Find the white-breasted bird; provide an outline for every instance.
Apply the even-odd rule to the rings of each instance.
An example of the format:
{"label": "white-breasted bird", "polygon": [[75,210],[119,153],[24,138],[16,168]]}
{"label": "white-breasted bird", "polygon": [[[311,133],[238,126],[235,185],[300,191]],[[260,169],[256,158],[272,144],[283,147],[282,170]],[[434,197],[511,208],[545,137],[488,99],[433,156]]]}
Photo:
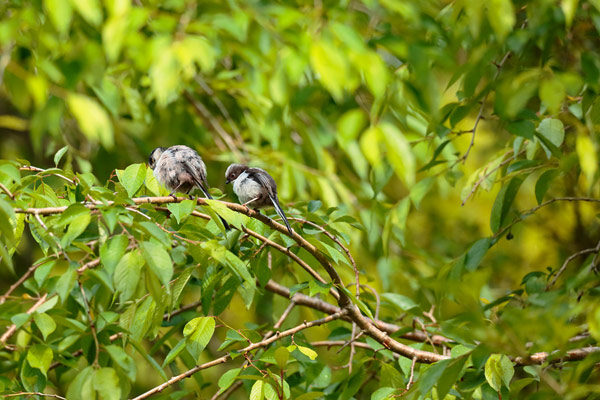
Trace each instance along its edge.
{"label": "white-breasted bird", "polygon": [[288,229],[289,233],[293,235],[293,231],[279,203],[277,195],[277,186],[272,176],[262,169],[258,168],[252,168],[242,164],[231,164],[226,171],[226,184],[233,182],[233,190],[242,204],[257,209],[273,206],[278,215],[280,216]]}

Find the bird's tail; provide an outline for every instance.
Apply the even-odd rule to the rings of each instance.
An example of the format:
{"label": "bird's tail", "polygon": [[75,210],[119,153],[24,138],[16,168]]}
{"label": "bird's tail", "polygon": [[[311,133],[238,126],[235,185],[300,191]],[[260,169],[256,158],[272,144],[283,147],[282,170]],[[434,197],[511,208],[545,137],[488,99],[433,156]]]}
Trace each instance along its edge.
{"label": "bird's tail", "polygon": [[269,196],[272,203],[273,203],[276,213],[281,217],[285,224],[291,236],[292,234],[293,236],[293,231],[284,213],[279,204],[277,197],[275,197]]}

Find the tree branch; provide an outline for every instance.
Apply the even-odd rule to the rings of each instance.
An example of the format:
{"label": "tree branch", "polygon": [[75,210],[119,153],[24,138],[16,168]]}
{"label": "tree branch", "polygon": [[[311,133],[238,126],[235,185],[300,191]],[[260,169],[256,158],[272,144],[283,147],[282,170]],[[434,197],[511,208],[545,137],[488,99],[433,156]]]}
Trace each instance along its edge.
{"label": "tree branch", "polygon": [[[15,324],[12,324],[7,330],[0,338],[0,344],[1,344],[6,347],[6,343],[9,338],[16,332],[17,328]],[[36,310],[43,304],[44,304],[47,298],[48,294],[46,293],[33,305],[25,312],[28,314],[32,314]]]}
{"label": "tree branch", "polygon": [[[280,332],[271,337],[256,343],[254,343],[237,351],[241,353],[246,353],[253,350],[264,347],[285,337],[293,335],[298,332],[311,327],[317,326],[339,319],[348,313],[347,309],[321,319],[309,322],[305,322],[295,327],[282,332]],[[204,364],[198,365],[187,371],[170,379],[166,382],[136,397],[131,400],[142,400],[162,391],[168,387],[188,377],[201,370],[209,368],[226,362],[230,360],[231,356],[229,354]]]}

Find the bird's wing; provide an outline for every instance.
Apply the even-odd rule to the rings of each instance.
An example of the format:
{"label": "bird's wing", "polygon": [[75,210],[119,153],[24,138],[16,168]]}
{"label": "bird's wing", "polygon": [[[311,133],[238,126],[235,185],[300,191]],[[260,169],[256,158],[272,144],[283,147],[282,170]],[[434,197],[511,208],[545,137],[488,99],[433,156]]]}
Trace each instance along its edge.
{"label": "bird's wing", "polygon": [[293,232],[291,227],[284,212],[279,203],[277,193],[277,187],[275,182],[271,175],[265,171],[261,169],[257,168],[251,168],[247,171],[250,177],[255,180],[267,189],[268,196],[272,203],[277,214],[281,217],[285,224],[290,234],[293,235]]}

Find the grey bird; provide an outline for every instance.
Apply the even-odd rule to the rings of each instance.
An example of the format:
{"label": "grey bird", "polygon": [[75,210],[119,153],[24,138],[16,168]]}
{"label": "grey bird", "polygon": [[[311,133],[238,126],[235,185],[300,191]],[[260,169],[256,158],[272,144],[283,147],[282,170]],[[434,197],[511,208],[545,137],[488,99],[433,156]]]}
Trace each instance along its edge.
{"label": "grey bird", "polygon": [[[176,145],[168,148],[160,147],[153,150],[149,157],[148,164],[153,170],[157,181],[171,191],[170,195],[174,197],[176,192],[189,193],[194,187],[198,187],[203,193],[206,198],[213,199],[208,190],[209,186],[206,177],[206,167],[201,157],[196,151],[185,145]],[[226,229],[229,230],[230,228],[226,221],[221,218]]]}
{"label": "grey bird", "polygon": [[264,170],[259,168],[251,168],[245,165],[239,164],[231,164],[226,171],[226,184],[233,182],[233,190],[242,204],[246,206],[250,205],[253,209],[257,209],[273,206],[278,215],[282,218],[290,234],[293,235],[293,231],[279,203],[277,193],[277,186],[271,175]]}

